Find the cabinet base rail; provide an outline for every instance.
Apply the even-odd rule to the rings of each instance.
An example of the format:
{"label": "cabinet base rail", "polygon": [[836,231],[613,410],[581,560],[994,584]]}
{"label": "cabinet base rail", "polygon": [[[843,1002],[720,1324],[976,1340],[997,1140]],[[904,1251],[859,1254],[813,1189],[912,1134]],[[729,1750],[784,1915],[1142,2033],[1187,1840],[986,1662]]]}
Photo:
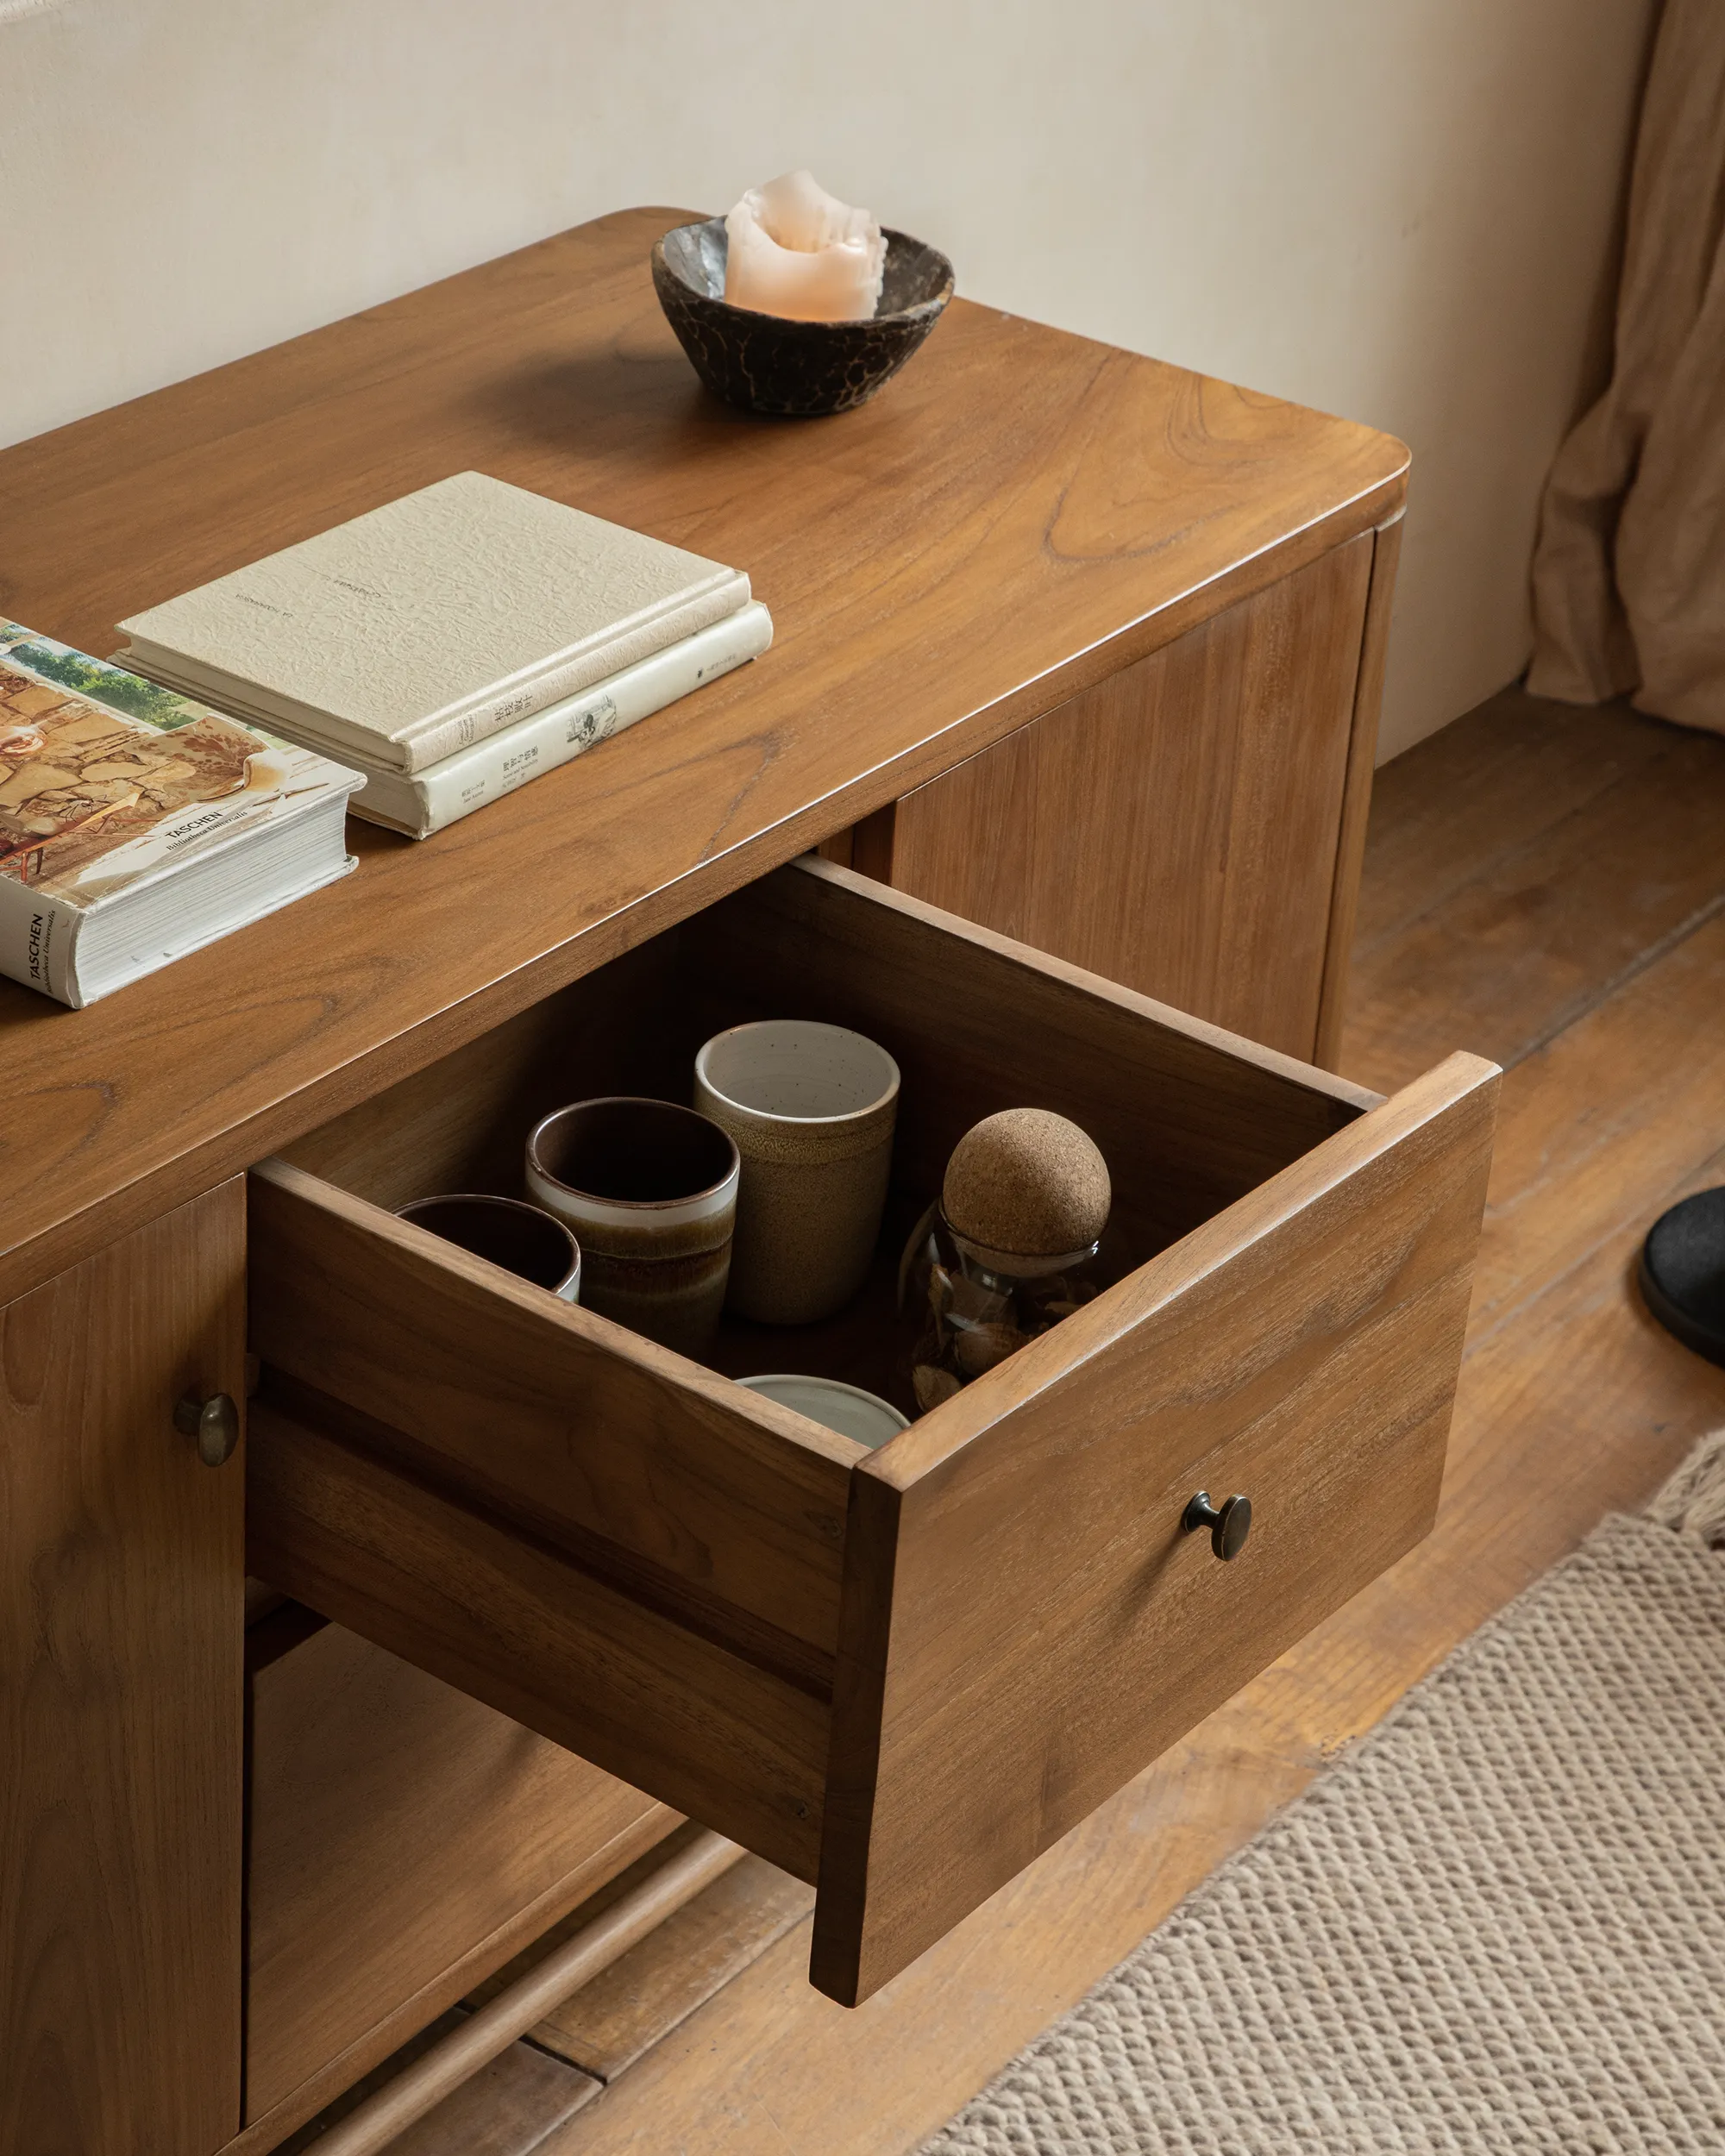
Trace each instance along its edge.
{"label": "cabinet base rail", "polygon": [[318,2140],[318,2156],[378,2156],[393,2140],[541,2021],[550,2009],[606,1968],[742,1858],[741,1846],[711,1831],[699,1837],[639,1886],[473,2015],[464,2025],[423,2055]]}

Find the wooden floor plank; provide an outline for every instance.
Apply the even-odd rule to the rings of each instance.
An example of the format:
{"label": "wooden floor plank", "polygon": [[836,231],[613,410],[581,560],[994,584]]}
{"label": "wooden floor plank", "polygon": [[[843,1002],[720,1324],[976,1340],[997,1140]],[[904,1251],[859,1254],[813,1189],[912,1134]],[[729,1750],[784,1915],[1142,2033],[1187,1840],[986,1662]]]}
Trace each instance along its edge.
{"label": "wooden floor plank", "polygon": [[[1647,1223],[1678,1194],[1725,1178],[1725,918],[1701,926],[1662,955],[1643,949],[1592,1010],[1524,1056],[1505,1081],[1498,1148],[1443,1504],[1434,1535],[1208,1721],[864,2008],[847,2014],[805,1986],[806,1929],[791,1932],[548,2143],[546,2156],[641,2156],[674,2147],[687,2156],[883,2156],[910,2148],[1127,1951],[1189,1891],[1469,1632],[1573,1545],[1606,1509],[1638,1504],[1700,1432],[1725,1420],[1725,1373],[1687,1353],[1648,1319],[1633,1290],[1633,1258]],[[1594,864],[1606,888],[1630,889],[1655,766],[1680,795],[1697,764],[1659,743],[1590,793],[1582,773],[1557,824],[1584,812],[1629,849],[1622,877],[1608,853]],[[1500,818],[1498,868],[1483,864],[1463,807],[1452,808],[1458,849],[1476,851],[1450,896],[1550,840],[1553,820]],[[1397,998],[1419,999],[1389,975],[1366,985],[1365,1020],[1394,1040]],[[1612,813],[1606,795],[1639,785],[1642,806]],[[1634,942],[1609,920],[1619,956]]]}
{"label": "wooden floor plank", "polygon": [[532,2156],[547,2149],[552,2136],[601,2091],[599,2082],[525,2041],[517,2041],[458,2087],[437,2106],[389,2143],[388,2156]]}
{"label": "wooden floor plank", "polygon": [[1655,1215],[1705,1153],[1725,1089],[1725,916],[1714,918],[1518,1073],[1501,1100],[1485,1235],[1476,1271],[1470,1331],[1474,1342],[1549,1288],[1583,1253]]}
{"label": "wooden floor plank", "polygon": [[614,2080],[812,1911],[814,1890],[758,1858],[749,1855],[656,1929],[619,1960],[567,2000],[530,2033],[533,2041],[606,2084]]}
{"label": "wooden floor plank", "polygon": [[1379,770],[1375,777],[1353,954],[1355,968],[1372,959],[1386,942],[1600,796],[1684,736],[1680,730],[1636,713],[1622,702],[1582,708],[1535,698],[1512,686]]}
{"label": "wooden floor plank", "polygon": [[[1725,741],[1620,713],[1624,769],[1617,778],[1517,842],[1483,849],[1488,856],[1458,886],[1437,876],[1432,903],[1358,953],[1341,1060],[1346,1075],[1389,1092],[1459,1046],[1510,1066],[1578,1018],[1634,972],[1725,903]],[[1469,799],[1453,810],[1462,832],[1495,820]]]}

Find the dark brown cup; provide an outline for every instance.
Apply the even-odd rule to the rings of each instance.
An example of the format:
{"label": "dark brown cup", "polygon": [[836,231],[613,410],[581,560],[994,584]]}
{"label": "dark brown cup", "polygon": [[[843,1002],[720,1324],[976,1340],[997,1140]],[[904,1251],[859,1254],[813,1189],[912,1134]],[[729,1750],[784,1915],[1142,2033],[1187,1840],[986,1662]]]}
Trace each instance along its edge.
{"label": "dark brown cup", "polygon": [[577,1239],[564,1223],[535,1204],[476,1193],[428,1196],[398,1208],[397,1215],[573,1303],[579,1301],[583,1260]]}
{"label": "dark brown cup", "polygon": [[574,1104],[543,1119],[527,1140],[525,1174],[530,1196],[579,1236],[584,1258],[583,1305],[680,1352],[697,1357],[711,1347],[728,1283],[740,1158],[731,1137],[710,1119],[671,1102],[643,1098],[609,1097]]}

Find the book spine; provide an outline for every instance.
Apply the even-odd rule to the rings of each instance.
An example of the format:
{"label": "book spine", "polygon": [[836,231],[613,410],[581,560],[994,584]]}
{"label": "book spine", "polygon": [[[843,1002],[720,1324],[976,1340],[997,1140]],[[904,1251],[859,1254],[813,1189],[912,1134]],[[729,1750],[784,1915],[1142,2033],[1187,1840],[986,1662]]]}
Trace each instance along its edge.
{"label": "book spine", "polygon": [[748,579],[738,573],[734,581],[688,600],[640,625],[597,654],[586,650],[521,683],[488,693],[471,705],[439,719],[423,730],[394,737],[392,746],[405,771],[412,776],[571,695],[597,686],[623,670],[742,611],[751,601]]}
{"label": "book spine", "polygon": [[7,875],[0,875],[0,973],[75,1009],[82,1006],[75,966],[76,944],[83,917],[78,910],[55,900]]}
{"label": "book spine", "polygon": [[773,638],[772,618],[764,605],[753,602],[730,617],[413,777],[376,772],[354,799],[353,807],[361,815],[423,838],[551,770],[766,651]]}

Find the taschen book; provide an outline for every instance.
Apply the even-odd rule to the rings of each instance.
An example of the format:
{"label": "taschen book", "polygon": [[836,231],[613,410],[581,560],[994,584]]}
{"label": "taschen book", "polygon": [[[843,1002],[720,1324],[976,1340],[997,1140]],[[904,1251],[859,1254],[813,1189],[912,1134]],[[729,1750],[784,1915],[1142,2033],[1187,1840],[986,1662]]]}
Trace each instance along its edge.
{"label": "taschen book", "polygon": [[476,472],[445,479],[127,619],[121,662],[166,686],[209,701],[329,755],[358,761],[367,771],[411,778],[561,701],[580,695],[739,613],[752,601],[749,577],[726,566]]}
{"label": "taschen book", "polygon": [[78,1008],[338,879],[354,865],[344,844],[344,812],[361,775],[16,624],[0,620],[0,974]]}

